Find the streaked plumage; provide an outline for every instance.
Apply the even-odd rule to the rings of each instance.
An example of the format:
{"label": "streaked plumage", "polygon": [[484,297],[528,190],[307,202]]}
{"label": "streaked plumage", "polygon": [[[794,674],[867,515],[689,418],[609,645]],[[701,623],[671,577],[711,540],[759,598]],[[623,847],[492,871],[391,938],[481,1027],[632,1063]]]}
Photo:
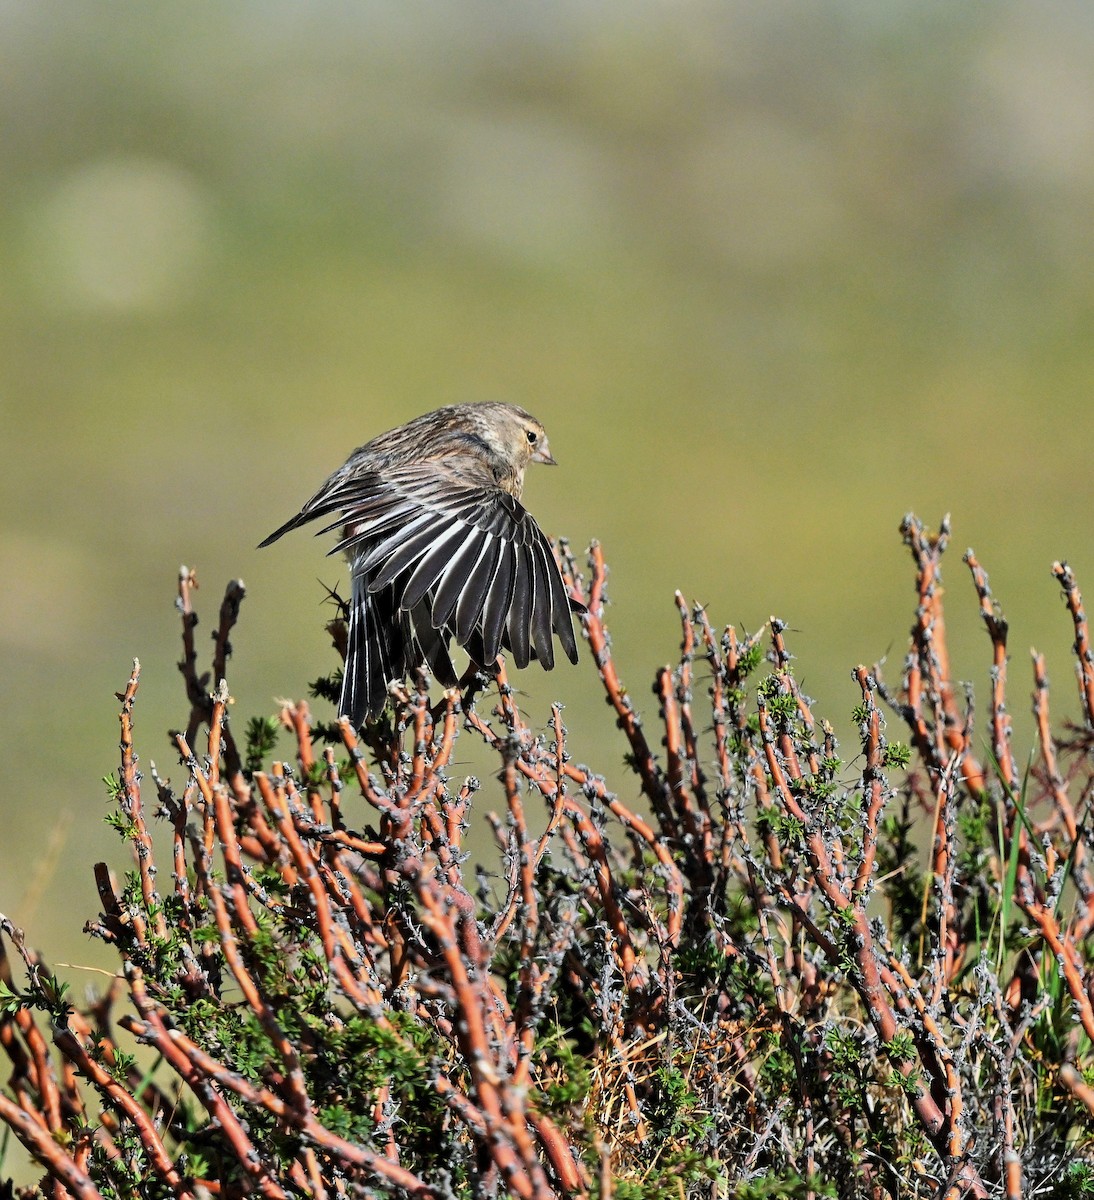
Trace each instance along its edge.
{"label": "streaked plumage", "polygon": [[542,425],[522,409],[506,403],[456,405],[423,415],[360,446],[299,512],[260,544],[265,547],[286,532],[314,520],[340,514],[317,532],[343,531],[331,553],[345,552],[352,569],[348,646],[339,710],[357,725],[381,712],[391,683],[424,666],[445,687],[458,683],[448,646],[454,639],[477,665],[490,665],[505,648],[521,668],[535,657],[546,670],[554,666],[553,632],[572,663],[578,658],[569,600],[549,542],[520,502],[525,466],[530,462],[554,463]]}

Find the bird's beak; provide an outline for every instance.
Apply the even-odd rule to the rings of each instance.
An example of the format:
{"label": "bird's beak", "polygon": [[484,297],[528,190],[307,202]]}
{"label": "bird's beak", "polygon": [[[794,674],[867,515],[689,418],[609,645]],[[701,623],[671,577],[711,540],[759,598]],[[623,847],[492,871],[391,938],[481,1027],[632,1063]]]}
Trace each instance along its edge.
{"label": "bird's beak", "polygon": [[531,456],[530,461],[550,465],[557,465],[557,462],[551,454],[549,446],[545,438],[540,442],[537,448]]}

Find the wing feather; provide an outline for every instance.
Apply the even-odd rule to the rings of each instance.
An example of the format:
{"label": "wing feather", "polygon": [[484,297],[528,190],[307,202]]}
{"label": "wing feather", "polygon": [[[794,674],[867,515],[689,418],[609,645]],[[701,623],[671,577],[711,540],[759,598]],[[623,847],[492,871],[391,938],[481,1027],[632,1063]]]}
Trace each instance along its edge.
{"label": "wing feather", "polygon": [[483,607],[482,632],[484,666],[492,663],[499,654],[504,630],[512,602],[517,562],[515,547],[505,541],[500,541],[497,567]]}
{"label": "wing feather", "polygon": [[544,669],[549,670],[555,665],[552,639],[552,616],[551,575],[558,572],[547,547],[537,538],[528,548],[535,580],[535,586],[531,619],[531,634],[537,657]]}
{"label": "wing feather", "polygon": [[457,682],[448,644],[453,640],[488,665],[505,648],[520,669],[535,656],[546,670],[555,664],[554,636],[570,661],[578,661],[571,606],[551,545],[519,500],[499,487],[481,455],[463,454],[408,464],[375,466],[359,450],[296,515],[263,541],[262,546],[314,519],[328,518],[319,532],[343,531],[332,553],[345,552],[354,564],[347,659],[340,709],[357,723],[380,712],[387,701],[389,683],[422,666],[448,687]]}
{"label": "wing feather", "polygon": [[527,546],[515,547],[516,560],[513,583],[513,593],[506,627],[512,649],[515,664],[522,669],[530,662],[530,647],[529,643],[531,619],[534,606],[535,576],[533,562]]}
{"label": "wing feather", "polygon": [[409,613],[403,613],[412,630],[411,639],[415,652],[409,668],[424,665],[442,686],[453,687],[458,683],[456,672],[448,648],[449,632],[445,629],[437,628],[432,622],[429,604],[426,600]]}
{"label": "wing feather", "polygon": [[362,579],[355,577],[351,601],[347,650],[339,708],[340,714],[349,716],[355,727],[360,727],[366,718],[378,715],[386,704],[388,684],[392,679],[401,679],[406,673],[406,644],[391,590],[376,594],[369,593]]}
{"label": "wing feather", "polygon": [[433,622],[438,627],[448,626],[456,610],[458,602],[487,546],[488,535],[475,528],[467,529],[462,543],[450,557],[442,573],[435,582],[433,609]]}
{"label": "wing feather", "polygon": [[484,623],[486,602],[497,579],[501,549],[499,538],[485,533],[483,549],[475,565],[467,577],[458,602],[455,614],[455,638],[460,645],[466,646],[474,631]]}
{"label": "wing feather", "polygon": [[415,522],[401,535],[393,535],[380,546],[366,555],[362,562],[362,569],[370,575],[370,586],[377,589],[392,582],[400,575],[411,570],[425,554],[436,548],[439,542],[443,544],[447,538],[457,536],[459,529],[439,530],[433,513],[426,513],[424,519]]}
{"label": "wing feather", "polygon": [[401,511],[373,532],[361,532],[355,521],[353,526],[346,525],[347,535],[328,553],[349,552],[360,561],[359,571],[368,571],[421,531],[431,528],[431,513],[412,510],[404,515]]}
{"label": "wing feather", "polygon": [[538,540],[547,557],[547,568],[546,573],[551,592],[552,627],[570,661],[576,665],[578,659],[578,651],[572,621],[570,602],[563,580],[552,550],[544,535],[540,532]]}
{"label": "wing feather", "polygon": [[468,534],[468,530],[460,524],[456,523],[438,529],[432,548],[421,558],[407,582],[401,600],[401,607],[408,609],[414,608],[434,585],[449,563],[454,549]]}

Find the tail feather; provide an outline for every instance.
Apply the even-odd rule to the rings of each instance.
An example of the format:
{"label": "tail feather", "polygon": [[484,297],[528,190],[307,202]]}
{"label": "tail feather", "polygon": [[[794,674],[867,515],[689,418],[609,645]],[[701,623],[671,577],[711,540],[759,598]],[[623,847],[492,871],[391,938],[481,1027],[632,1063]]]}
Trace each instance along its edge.
{"label": "tail feather", "polygon": [[366,579],[355,575],[353,581],[346,657],[339,708],[340,715],[348,717],[356,729],[367,719],[379,715],[387,702],[389,682],[403,678],[407,672],[408,647],[403,623],[400,619],[393,589],[389,587],[374,593],[369,593]]}

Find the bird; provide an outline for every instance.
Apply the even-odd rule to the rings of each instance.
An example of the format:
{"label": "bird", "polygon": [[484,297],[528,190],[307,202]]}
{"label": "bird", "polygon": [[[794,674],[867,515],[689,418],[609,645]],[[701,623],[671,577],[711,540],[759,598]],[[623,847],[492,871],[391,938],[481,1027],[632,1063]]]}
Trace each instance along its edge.
{"label": "bird", "polygon": [[317,531],[317,536],[341,529],[340,539],[328,554],[344,553],[351,565],[347,650],[338,711],[358,728],[383,713],[391,684],[425,667],[444,688],[458,685],[449,647],[454,640],[478,668],[490,668],[504,648],[522,670],[533,658],[549,671],[555,664],[552,631],[571,663],[579,661],[571,614],[586,610],[569,596],[549,540],[521,502],[525,470],[529,463],[555,464],[543,425],[525,410],[509,403],[479,402],[444,406],[377,436],[356,449],[301,509],[260,543],[261,549],[306,523],[337,515]]}

